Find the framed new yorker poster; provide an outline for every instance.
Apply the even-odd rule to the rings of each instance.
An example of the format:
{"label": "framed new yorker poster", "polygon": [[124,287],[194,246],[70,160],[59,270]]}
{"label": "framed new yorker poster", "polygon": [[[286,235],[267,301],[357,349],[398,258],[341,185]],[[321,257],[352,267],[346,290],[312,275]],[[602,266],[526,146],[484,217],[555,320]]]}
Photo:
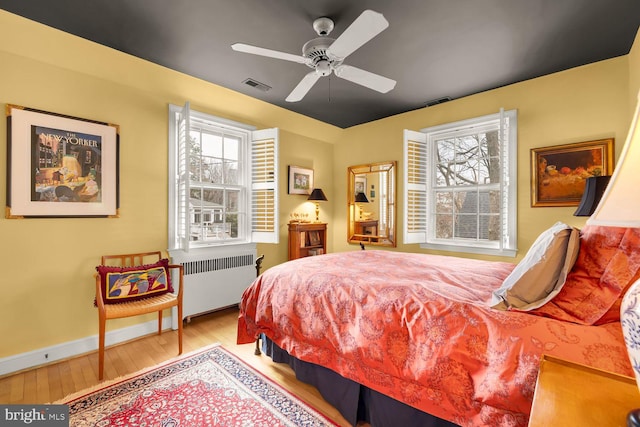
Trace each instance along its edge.
{"label": "framed new yorker poster", "polygon": [[7,165],[6,218],[46,217],[117,217],[119,205],[118,150],[119,137],[118,126],[14,105],[7,105],[8,152]]}

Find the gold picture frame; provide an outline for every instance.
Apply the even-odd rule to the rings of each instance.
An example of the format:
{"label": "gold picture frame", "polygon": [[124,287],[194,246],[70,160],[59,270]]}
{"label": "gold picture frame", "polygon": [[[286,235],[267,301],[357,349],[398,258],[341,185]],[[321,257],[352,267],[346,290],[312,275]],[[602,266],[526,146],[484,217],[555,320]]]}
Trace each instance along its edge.
{"label": "gold picture frame", "polygon": [[614,153],[614,138],[597,140],[531,149],[531,207],[547,207],[578,206],[584,190],[586,179],[593,176],[604,176],[611,175],[613,171]]}

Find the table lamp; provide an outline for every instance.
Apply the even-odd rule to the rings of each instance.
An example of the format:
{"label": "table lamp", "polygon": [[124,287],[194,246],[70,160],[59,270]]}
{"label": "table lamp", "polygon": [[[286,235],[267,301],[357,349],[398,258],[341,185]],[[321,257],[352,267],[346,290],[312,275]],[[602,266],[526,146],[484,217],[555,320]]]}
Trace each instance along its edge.
{"label": "table lamp", "polygon": [[573,215],[576,216],[591,216],[602,197],[611,177],[609,176],[594,176],[586,179],[585,186],[582,198],[578,207]]}
{"label": "table lamp", "polygon": [[358,192],[355,196],[355,203],[357,203],[359,208],[359,219],[362,220],[362,216],[363,210],[361,203],[369,203],[369,201],[366,196],[366,194],[362,192]]}
{"label": "table lamp", "polygon": [[319,217],[319,201],[327,201],[327,199],[325,195],[322,190],[323,189],[318,188],[314,188],[309,196],[307,200],[316,202],[315,203],[315,209],[316,217],[315,222],[318,223],[320,222]]}
{"label": "table lamp", "polygon": [[[603,195],[592,216],[587,220],[586,224],[606,226],[633,228],[640,228],[640,198],[637,193],[640,186],[640,126],[639,122],[640,108],[640,93],[638,93],[638,101],[626,141],[621,154],[609,183]],[[640,389],[640,279],[636,277],[635,282],[631,285],[623,298],[620,310],[620,320],[628,354],[634,373],[637,385]],[[627,426],[640,426],[640,409],[635,409],[629,413],[627,420]]]}

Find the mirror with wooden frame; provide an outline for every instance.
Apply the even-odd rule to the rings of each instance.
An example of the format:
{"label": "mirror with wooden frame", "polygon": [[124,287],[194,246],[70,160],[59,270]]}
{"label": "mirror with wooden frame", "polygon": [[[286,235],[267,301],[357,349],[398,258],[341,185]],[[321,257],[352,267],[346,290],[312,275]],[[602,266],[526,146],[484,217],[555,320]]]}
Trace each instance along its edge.
{"label": "mirror with wooden frame", "polygon": [[396,161],[381,162],[348,167],[348,189],[347,193],[348,223],[348,242],[369,245],[387,246],[396,247]]}

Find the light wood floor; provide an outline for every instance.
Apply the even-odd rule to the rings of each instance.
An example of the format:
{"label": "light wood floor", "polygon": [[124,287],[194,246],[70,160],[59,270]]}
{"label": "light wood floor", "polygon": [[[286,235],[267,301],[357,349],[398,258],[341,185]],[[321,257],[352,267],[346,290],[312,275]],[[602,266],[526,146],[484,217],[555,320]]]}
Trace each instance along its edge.
{"label": "light wood floor", "polygon": [[[288,365],[274,363],[266,355],[258,356],[254,355],[254,344],[236,345],[237,317],[238,311],[235,307],[195,318],[183,328],[183,352],[187,353],[219,341],[224,347],[255,368],[343,427],[350,426],[336,409],[324,401],[315,387],[299,382]],[[70,394],[98,384],[97,373],[98,358],[97,351],[75,358],[50,364],[8,376],[0,377],[0,404],[39,404],[52,402],[61,399]],[[177,331],[166,331],[159,335],[155,334],[118,345],[107,347],[105,354],[105,380],[117,378],[160,363],[177,356]]]}

